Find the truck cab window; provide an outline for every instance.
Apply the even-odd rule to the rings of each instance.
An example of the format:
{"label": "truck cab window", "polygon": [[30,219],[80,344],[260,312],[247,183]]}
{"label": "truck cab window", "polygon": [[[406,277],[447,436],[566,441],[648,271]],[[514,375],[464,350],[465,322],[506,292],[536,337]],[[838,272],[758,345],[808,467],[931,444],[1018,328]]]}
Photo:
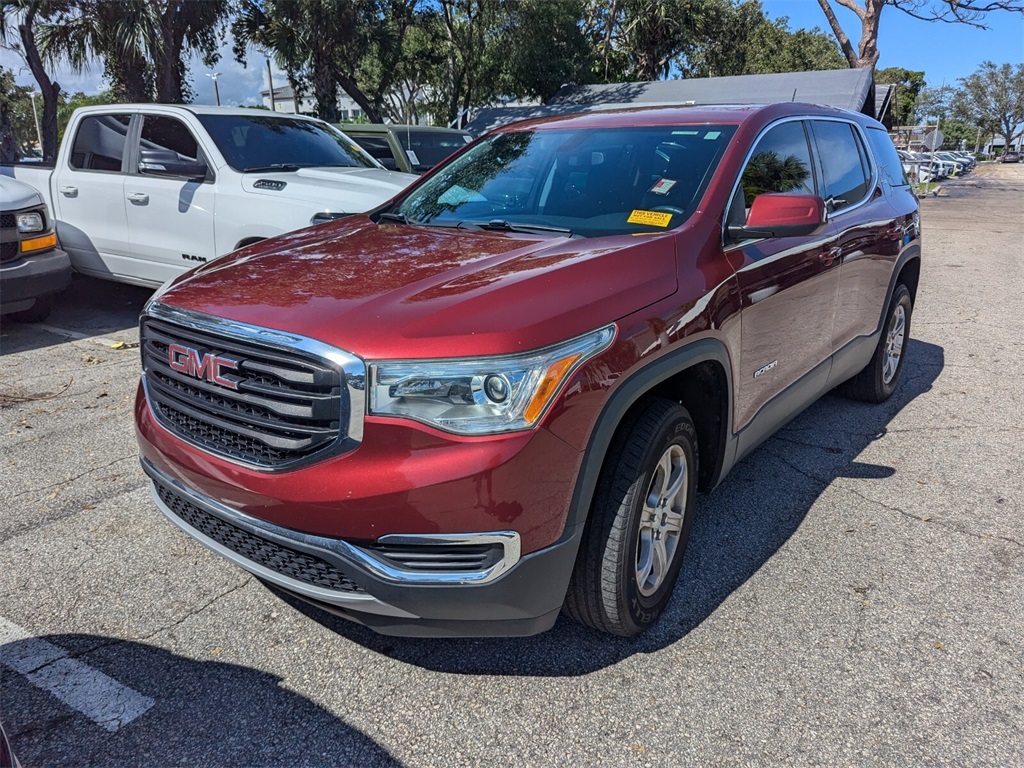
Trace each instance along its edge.
{"label": "truck cab window", "polygon": [[181,160],[199,161],[200,157],[197,141],[186,126],[179,120],[165,116],[145,115],[140,140],[141,149],[162,149],[175,152]]}
{"label": "truck cab window", "polygon": [[120,172],[122,168],[131,116],[127,114],[87,116],[83,119],[75,136],[70,159],[70,165],[72,169],[114,172]]}

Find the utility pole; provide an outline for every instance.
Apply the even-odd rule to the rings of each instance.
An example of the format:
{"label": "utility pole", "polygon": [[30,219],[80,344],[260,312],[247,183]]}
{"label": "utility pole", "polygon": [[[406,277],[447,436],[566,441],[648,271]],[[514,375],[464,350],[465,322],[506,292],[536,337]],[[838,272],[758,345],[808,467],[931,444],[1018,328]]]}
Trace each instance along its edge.
{"label": "utility pole", "polygon": [[43,148],[43,143],[39,118],[35,100],[37,94],[34,90],[29,92],[30,94],[35,125],[38,143],[40,148],[41,153]]}
{"label": "utility pole", "polygon": [[215,94],[216,105],[220,107],[221,103],[219,94],[218,79],[221,73],[217,72],[210,73],[206,73],[206,76],[212,78]]}
{"label": "utility pole", "polygon": [[269,98],[270,104],[270,110],[276,112],[276,106],[273,82],[271,66],[269,58],[266,58],[266,65],[268,77]]}

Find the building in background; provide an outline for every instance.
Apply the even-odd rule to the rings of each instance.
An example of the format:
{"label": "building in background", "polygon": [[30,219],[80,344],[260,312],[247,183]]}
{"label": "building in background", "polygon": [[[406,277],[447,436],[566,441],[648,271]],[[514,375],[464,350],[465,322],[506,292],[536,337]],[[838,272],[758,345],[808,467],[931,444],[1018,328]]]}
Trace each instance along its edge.
{"label": "building in background", "polygon": [[[291,87],[286,85],[274,87],[274,109],[278,112],[289,113],[316,114],[316,99],[309,93],[302,93],[299,102],[297,110],[295,95]],[[364,112],[346,93],[338,91],[338,104],[340,111],[340,120],[345,121],[356,120],[364,116]],[[262,89],[260,93],[264,107],[270,109],[270,89]]]}

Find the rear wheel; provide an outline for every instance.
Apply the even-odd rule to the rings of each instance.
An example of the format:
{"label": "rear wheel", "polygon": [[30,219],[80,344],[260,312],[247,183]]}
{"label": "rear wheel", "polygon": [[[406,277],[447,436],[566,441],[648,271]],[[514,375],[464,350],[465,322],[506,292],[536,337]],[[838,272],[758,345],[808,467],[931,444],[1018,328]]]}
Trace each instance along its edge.
{"label": "rear wheel", "polygon": [[863,370],[844,385],[843,392],[850,398],[867,402],[880,403],[888,399],[897,388],[906,358],[905,351],[906,344],[909,339],[910,324],[913,307],[909,291],[902,283],[897,285],[889,305],[885,326],[871,361]]}
{"label": "rear wheel", "polygon": [[600,630],[623,636],[639,635],[661,615],[672,594],[692,524],[695,503],[698,453],[695,427],[686,409],[671,401],[657,398],[641,408],[631,420],[623,424],[610,448],[597,487],[589,521],[566,597],[565,611],[576,620]]}

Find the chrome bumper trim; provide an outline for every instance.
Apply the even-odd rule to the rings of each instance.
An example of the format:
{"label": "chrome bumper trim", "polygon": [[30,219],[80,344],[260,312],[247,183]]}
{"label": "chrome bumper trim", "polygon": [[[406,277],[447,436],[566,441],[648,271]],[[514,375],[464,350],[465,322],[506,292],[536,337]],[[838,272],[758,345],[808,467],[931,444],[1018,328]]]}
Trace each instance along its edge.
{"label": "chrome bumper trim", "polygon": [[[321,558],[350,573],[354,570],[388,584],[414,586],[470,586],[487,584],[494,581],[514,567],[521,558],[521,539],[517,531],[506,531],[454,534],[392,534],[381,537],[380,543],[415,545],[452,545],[501,544],[503,557],[488,568],[477,571],[428,572],[399,568],[344,540],[314,535],[288,529],[248,515],[198,493],[159,470],[148,460],[142,459],[143,470],[155,481],[163,484],[195,505],[227,522],[295,549]],[[352,601],[359,601],[360,610],[382,613],[367,606],[377,605],[398,612],[387,615],[411,615],[375,599],[315,588],[269,570],[240,556],[187,525],[165,506],[152,488],[152,492],[162,512],[190,535],[242,567],[290,590],[323,601],[355,608]]]}

